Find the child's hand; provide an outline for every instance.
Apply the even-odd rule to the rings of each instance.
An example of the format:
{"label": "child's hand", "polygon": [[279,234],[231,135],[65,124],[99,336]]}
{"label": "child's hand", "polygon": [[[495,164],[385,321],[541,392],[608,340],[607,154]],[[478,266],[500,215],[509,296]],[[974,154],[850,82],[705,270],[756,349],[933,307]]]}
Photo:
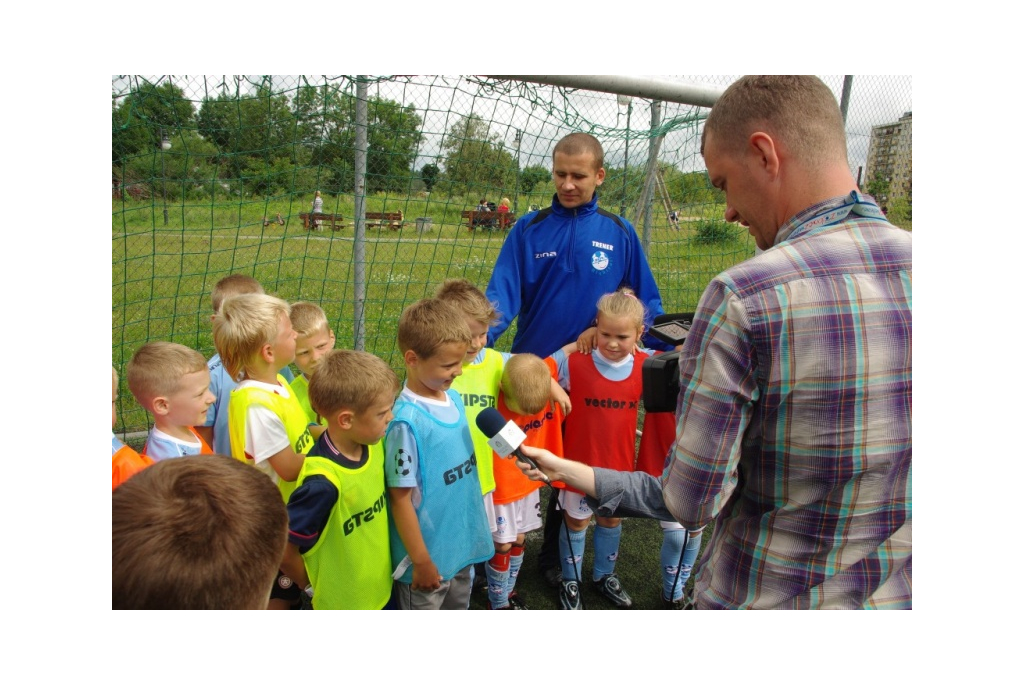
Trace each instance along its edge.
{"label": "child's hand", "polygon": [[570,398],[562,387],[552,379],[552,386],[551,390],[552,396],[552,400],[561,407],[564,416],[568,416],[572,409]]}
{"label": "child's hand", "polygon": [[439,573],[435,564],[430,559],[427,563],[413,564],[413,574],[411,586],[412,590],[429,591],[439,589],[443,579]]}
{"label": "child's hand", "polygon": [[580,334],[576,342],[576,351],[585,354],[589,354],[595,346],[597,331],[596,327],[590,327]]}

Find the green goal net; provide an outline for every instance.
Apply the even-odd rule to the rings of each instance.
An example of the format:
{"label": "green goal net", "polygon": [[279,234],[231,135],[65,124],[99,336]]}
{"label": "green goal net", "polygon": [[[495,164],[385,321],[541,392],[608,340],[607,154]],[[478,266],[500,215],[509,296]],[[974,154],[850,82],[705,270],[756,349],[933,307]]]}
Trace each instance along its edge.
{"label": "green goal net", "polygon": [[[267,291],[290,301],[309,300],[325,309],[341,347],[359,347],[378,355],[402,372],[395,340],[398,315],[409,303],[431,294],[445,278],[465,277],[484,290],[506,233],[501,220],[476,221],[468,215],[481,203],[507,204],[514,218],[552,203],[551,148],[565,134],[580,130],[594,135],[604,144],[606,179],[598,191],[600,206],[629,218],[641,237],[667,311],[691,311],[712,276],[753,254],[755,245],[743,227],[723,223],[723,196],[709,185],[698,147],[707,105],[687,104],[686,84],[696,84],[714,94],[736,77],[662,77],[653,96],[642,81],[627,95],[619,82],[576,87],[537,80],[470,76],[116,76],[112,77],[112,363],[120,373],[137,348],[150,340],[171,340],[213,355],[210,292],[217,280],[236,272],[256,277]],[[898,120],[910,107],[909,77],[856,77],[849,102],[858,124],[848,126],[853,171],[866,162],[872,126]],[[150,419],[133,401],[122,380],[118,432],[145,431]],[[843,76],[823,77],[840,98],[848,95]],[[323,201],[319,225],[309,217],[317,190]],[[515,325],[496,345],[507,351]],[[889,93],[880,107],[877,91]],[[862,78],[866,95],[857,99]]]}

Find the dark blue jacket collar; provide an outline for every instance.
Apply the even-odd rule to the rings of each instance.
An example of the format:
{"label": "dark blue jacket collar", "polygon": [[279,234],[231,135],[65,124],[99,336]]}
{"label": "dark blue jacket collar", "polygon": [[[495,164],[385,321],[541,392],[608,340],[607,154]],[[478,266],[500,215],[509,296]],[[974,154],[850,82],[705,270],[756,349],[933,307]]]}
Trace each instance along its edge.
{"label": "dark blue jacket collar", "polygon": [[596,191],[591,200],[585,204],[573,209],[567,209],[560,204],[557,194],[553,194],[551,207],[554,214],[564,217],[583,217],[597,212],[598,199],[598,195]]}

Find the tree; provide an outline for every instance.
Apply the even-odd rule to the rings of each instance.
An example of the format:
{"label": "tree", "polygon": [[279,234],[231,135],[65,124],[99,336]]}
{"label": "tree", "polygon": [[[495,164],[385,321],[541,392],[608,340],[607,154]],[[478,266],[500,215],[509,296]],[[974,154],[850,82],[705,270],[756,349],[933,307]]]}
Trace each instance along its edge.
{"label": "tree", "polygon": [[216,145],[219,152],[217,167],[222,178],[240,179],[248,192],[266,194],[287,186],[278,184],[289,177],[287,168],[306,162],[309,156],[296,154],[300,148],[294,145],[295,122],[287,96],[274,93],[270,83],[266,82],[257,86],[255,93],[242,95],[225,91],[214,97],[208,97],[203,100],[197,117],[198,129],[202,136]]}
{"label": "tree", "polygon": [[480,195],[492,192],[504,192],[514,185],[516,165],[515,158],[498,140],[498,136],[490,132],[489,125],[478,115],[472,114],[461,119],[452,126],[446,134],[440,147],[447,152],[445,159],[445,178],[449,185],[449,192],[463,192],[478,191]]}
{"label": "tree", "polygon": [[112,97],[112,162],[120,164],[135,155],[146,154],[157,148],[160,143],[160,129],[164,130],[165,134],[172,137],[180,130],[191,128],[194,124],[195,112],[192,102],[186,99],[183,90],[169,81],[158,84],[143,82],[125,97]]}
{"label": "tree", "polygon": [[886,200],[890,189],[890,182],[880,173],[876,173],[868,185],[867,189],[867,193],[881,203]]}
{"label": "tree", "polygon": [[520,186],[524,194],[530,194],[536,185],[551,178],[551,172],[543,166],[537,165],[532,165],[523,169],[520,175]]}
{"label": "tree", "polygon": [[438,179],[440,172],[440,168],[434,164],[425,164],[421,170],[421,178],[426,188],[427,192],[431,192]]}
{"label": "tree", "polygon": [[[335,85],[327,84],[320,87],[308,86],[300,88],[293,99],[296,142],[311,152],[310,162],[318,171],[324,187],[336,188],[330,192],[351,191],[354,183],[355,124],[356,98]],[[367,188],[369,192],[406,189],[413,175],[412,167],[421,138],[420,127],[422,120],[412,107],[374,96],[367,101],[368,113]]]}

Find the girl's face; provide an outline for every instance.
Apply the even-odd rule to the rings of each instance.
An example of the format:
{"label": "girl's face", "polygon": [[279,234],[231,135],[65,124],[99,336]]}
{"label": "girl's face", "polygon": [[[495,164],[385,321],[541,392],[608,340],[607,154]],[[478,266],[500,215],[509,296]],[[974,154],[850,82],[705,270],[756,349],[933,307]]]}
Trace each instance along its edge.
{"label": "girl's face", "polygon": [[596,326],[597,330],[597,346],[602,355],[611,362],[619,361],[631,355],[639,337],[642,332],[642,327],[638,327],[629,317],[614,317],[599,313]]}

